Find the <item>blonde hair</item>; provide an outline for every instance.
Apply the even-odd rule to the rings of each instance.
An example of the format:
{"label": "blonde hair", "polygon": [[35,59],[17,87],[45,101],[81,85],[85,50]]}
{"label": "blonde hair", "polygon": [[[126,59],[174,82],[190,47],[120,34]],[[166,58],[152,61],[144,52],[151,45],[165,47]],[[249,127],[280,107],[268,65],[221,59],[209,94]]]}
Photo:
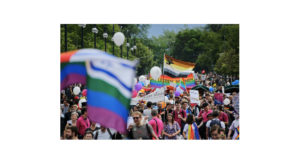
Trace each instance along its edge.
{"label": "blonde hair", "polygon": [[72,111],[71,116],[74,115],[76,115],[78,118],[78,113],[77,112],[73,112]]}
{"label": "blonde hair", "polygon": [[135,111],[131,114],[134,115],[139,115],[139,117],[142,117],[142,113],[138,111]]}

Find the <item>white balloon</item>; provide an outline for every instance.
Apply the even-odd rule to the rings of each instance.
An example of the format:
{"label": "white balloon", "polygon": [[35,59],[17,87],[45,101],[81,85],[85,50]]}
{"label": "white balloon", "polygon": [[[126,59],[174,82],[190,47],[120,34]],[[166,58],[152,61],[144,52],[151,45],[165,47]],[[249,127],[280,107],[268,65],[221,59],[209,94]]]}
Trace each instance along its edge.
{"label": "white balloon", "polygon": [[75,95],[78,95],[80,92],[81,91],[79,87],[75,86],[77,87],[74,87],[73,92]]}
{"label": "white balloon", "polygon": [[155,66],[151,68],[150,73],[151,77],[155,80],[158,80],[162,73],[160,68],[156,66]]}
{"label": "white balloon", "polygon": [[146,77],[142,75],[139,77],[139,81],[141,82],[145,82],[146,81]]}
{"label": "white balloon", "polygon": [[125,41],[125,37],[123,33],[119,32],[115,33],[112,39],[117,46],[121,46],[124,42]]}
{"label": "white balloon", "polygon": [[231,101],[227,98],[223,101],[224,105],[228,105],[230,102]]}

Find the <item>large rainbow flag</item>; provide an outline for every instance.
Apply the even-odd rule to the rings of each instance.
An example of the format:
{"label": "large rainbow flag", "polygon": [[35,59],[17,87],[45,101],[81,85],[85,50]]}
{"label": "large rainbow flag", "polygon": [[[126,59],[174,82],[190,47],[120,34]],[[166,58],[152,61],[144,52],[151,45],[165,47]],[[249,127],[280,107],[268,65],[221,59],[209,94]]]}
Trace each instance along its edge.
{"label": "large rainbow flag", "polygon": [[[78,82],[87,84],[87,100],[88,116],[91,121],[99,123],[103,126],[116,129],[119,133],[126,133],[127,121],[128,114],[135,74],[137,62],[134,62],[119,58],[100,50],[92,49],[83,49],[64,53],[61,54],[61,64],[65,65],[61,70],[61,85],[71,84],[73,82],[78,83]],[[66,67],[70,65],[68,69]],[[64,89],[64,86],[60,87]]]}
{"label": "large rainbow flag", "polygon": [[194,73],[193,69],[195,65],[195,63],[186,62],[184,61],[178,60],[167,55],[164,55],[164,70],[163,70],[165,75],[167,75],[171,77],[187,77],[189,74]]}
{"label": "large rainbow flag", "polygon": [[196,85],[195,82],[193,74],[190,74],[186,77],[181,77],[173,78],[169,76],[165,75],[161,75],[159,79],[157,80],[152,79],[150,75],[150,84],[151,88],[158,88],[163,87],[163,83],[165,87],[166,86],[170,85],[171,82],[176,83],[176,85],[181,86],[187,88],[191,88],[195,86]]}

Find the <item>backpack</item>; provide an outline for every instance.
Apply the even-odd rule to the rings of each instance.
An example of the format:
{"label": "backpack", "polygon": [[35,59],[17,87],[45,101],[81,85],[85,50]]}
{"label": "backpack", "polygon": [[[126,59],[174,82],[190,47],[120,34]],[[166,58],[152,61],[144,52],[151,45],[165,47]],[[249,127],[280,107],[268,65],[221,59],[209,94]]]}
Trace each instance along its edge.
{"label": "backpack", "polygon": [[222,128],[221,123],[222,122],[218,119],[214,119],[216,120],[211,120],[210,124],[210,128],[211,127],[215,125],[219,125],[220,128]]}
{"label": "backpack", "polygon": [[222,128],[221,123],[222,122],[218,119],[213,119],[215,120],[211,120],[210,125],[210,127],[208,129],[209,137],[211,137],[211,131],[210,131],[212,126],[217,125],[221,128]]}
{"label": "backpack", "polygon": [[[111,139],[113,138],[112,135],[112,134],[109,128],[105,129],[107,130],[109,134]],[[97,140],[99,133],[100,129],[96,131],[96,134],[94,138]]]}

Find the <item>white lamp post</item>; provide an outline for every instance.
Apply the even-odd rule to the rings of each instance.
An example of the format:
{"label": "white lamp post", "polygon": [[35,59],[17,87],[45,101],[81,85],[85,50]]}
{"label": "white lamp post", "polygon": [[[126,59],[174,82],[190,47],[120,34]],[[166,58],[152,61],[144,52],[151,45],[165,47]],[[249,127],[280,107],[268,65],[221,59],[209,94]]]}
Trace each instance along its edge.
{"label": "white lamp post", "polygon": [[96,35],[98,32],[98,30],[95,26],[93,29],[92,27],[92,31],[94,34],[94,48],[96,48]]}
{"label": "white lamp post", "polygon": [[108,38],[108,34],[105,32],[104,34],[103,32],[103,37],[105,40],[105,53],[106,51],[106,39]]}

